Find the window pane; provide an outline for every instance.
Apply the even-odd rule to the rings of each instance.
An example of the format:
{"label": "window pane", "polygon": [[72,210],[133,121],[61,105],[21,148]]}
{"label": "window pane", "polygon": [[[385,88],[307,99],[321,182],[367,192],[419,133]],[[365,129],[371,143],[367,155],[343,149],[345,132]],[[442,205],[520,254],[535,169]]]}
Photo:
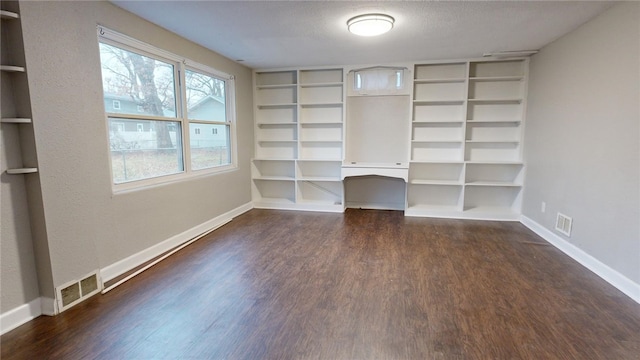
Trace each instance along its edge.
{"label": "window pane", "polygon": [[100,43],[100,50],[105,108],[107,113],[117,113],[171,117],[176,117],[176,101],[174,81],[174,66],[170,64],[104,43]]}
{"label": "window pane", "polygon": [[194,120],[214,121],[221,122],[226,122],[225,85],[224,81],[207,75],[190,70],[185,70],[186,91],[187,105],[187,118]]}
{"label": "window pane", "polygon": [[196,123],[190,123],[191,165],[193,170],[197,170],[231,164],[229,132],[229,125],[219,125]]}
{"label": "window pane", "polygon": [[150,120],[109,118],[109,130],[112,170],[114,184],[178,173],[184,171],[180,122],[168,121],[154,121]]}

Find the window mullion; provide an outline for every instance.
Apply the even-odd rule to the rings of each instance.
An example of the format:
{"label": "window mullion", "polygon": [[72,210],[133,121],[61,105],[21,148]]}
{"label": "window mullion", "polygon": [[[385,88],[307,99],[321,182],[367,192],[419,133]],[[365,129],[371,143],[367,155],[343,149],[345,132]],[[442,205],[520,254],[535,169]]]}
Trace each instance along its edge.
{"label": "window mullion", "polygon": [[186,173],[192,173],[191,162],[190,135],[190,128],[187,116],[186,91],[185,66],[184,61],[177,63],[176,67],[177,71],[177,79],[176,83],[177,89],[177,94],[179,94],[179,101],[180,115],[179,117],[182,124],[183,134],[183,144],[182,142],[184,157],[184,167]]}

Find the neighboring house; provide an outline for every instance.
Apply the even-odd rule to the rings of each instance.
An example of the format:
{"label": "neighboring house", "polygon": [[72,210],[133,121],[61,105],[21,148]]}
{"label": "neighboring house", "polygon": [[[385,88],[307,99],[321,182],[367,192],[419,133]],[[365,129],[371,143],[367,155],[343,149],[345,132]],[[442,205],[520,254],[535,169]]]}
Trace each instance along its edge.
{"label": "neighboring house", "polygon": [[[226,146],[227,142],[227,136],[224,125],[208,125],[195,123],[190,125],[190,142],[192,148]],[[199,101],[188,109],[188,115],[189,119],[200,120],[210,120],[223,122],[226,121],[226,110],[223,98],[210,95]]]}
{"label": "neighboring house", "polygon": [[[156,127],[159,122],[139,119],[131,120],[111,119],[110,124],[110,137],[112,150],[133,149],[156,149]],[[196,148],[226,146],[227,142],[227,136],[224,126],[193,123],[189,128],[191,146]],[[223,97],[207,96],[188,109],[189,119],[225,121],[225,106]],[[105,109],[107,113],[126,113],[130,114],[143,113],[144,109],[128,95],[120,95],[105,93],[104,98]],[[168,122],[167,127],[175,147],[176,141],[176,125]],[[166,113],[165,116],[173,116],[173,113]]]}

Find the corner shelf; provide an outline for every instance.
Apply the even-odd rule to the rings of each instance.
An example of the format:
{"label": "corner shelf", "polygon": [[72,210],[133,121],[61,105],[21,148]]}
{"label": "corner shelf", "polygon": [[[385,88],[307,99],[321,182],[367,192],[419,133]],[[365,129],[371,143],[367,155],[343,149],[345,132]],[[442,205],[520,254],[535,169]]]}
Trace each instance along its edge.
{"label": "corner shelf", "polygon": [[32,119],[30,118],[2,118],[0,122],[3,123],[22,124],[28,124],[32,123]]}
{"label": "corner shelf", "polygon": [[24,67],[19,66],[7,65],[0,65],[0,71],[16,73],[22,73],[26,71]]}
{"label": "corner shelf", "polygon": [[38,169],[36,168],[14,168],[12,169],[7,169],[6,172],[7,174],[14,175],[29,174],[38,172]]}
{"label": "corner shelf", "polygon": [[19,14],[17,14],[17,13],[5,10],[0,10],[0,18],[6,20],[12,20],[19,19]]}

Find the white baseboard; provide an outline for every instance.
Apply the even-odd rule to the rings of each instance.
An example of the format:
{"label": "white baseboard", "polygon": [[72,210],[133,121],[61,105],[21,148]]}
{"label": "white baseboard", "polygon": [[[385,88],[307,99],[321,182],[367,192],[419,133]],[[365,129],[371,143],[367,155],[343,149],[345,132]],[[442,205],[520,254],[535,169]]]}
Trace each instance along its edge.
{"label": "white baseboard", "polygon": [[575,260],[600,277],[635,301],[640,304],[640,285],[634,282],[569,242],[552,232],[533,220],[523,215],[521,218],[521,223],[550,243],[561,251]]}
{"label": "white baseboard", "polygon": [[0,335],[12,330],[25,323],[34,319],[42,314],[41,309],[41,299],[38,298],[28,303],[20,306],[0,315]]}
{"label": "white baseboard", "polygon": [[235,217],[244,213],[252,209],[253,207],[252,203],[247,203],[243,205],[194,227],[157,244],[101,269],[100,274],[103,282],[109,281],[172,249],[177,247],[190,240],[195,238],[204,233],[209,232],[229,222]]}
{"label": "white baseboard", "polygon": [[373,210],[392,210],[405,211],[405,204],[403,203],[388,202],[372,203],[368,203],[348,201],[346,204],[346,208],[364,209]]}
{"label": "white baseboard", "polygon": [[40,298],[41,302],[41,311],[42,315],[53,316],[57,315],[58,313],[57,301],[53,298],[42,297]]}

